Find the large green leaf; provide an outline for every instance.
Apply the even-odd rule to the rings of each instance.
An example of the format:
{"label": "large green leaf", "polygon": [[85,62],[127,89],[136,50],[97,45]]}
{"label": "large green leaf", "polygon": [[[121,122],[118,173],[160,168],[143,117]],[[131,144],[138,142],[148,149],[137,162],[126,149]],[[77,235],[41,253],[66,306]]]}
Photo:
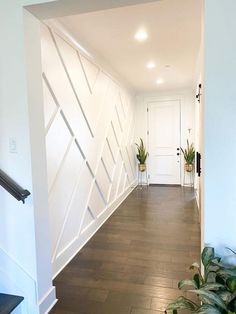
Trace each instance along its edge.
{"label": "large green leaf", "polygon": [[203,249],[202,256],[202,262],[205,267],[207,267],[207,266],[210,262],[213,258],[214,260],[215,255],[214,248],[212,247],[206,247]]}
{"label": "large green leaf", "polygon": [[216,256],[216,258],[215,256],[212,260],[212,262],[218,262],[218,264],[221,260],[221,258]]}
{"label": "large green leaf", "polygon": [[221,288],[225,288],[223,287],[225,286],[219,283],[207,283],[203,285],[202,285],[201,289],[210,291],[212,290],[214,290],[212,291],[217,290]]}
{"label": "large green leaf", "polygon": [[222,299],[215,293],[211,291],[203,290],[199,289],[197,290],[190,290],[190,292],[191,292],[204,297],[211,305],[217,305],[221,308],[225,310],[227,310],[226,306]]}
{"label": "large green leaf", "polygon": [[236,270],[235,270],[224,268],[225,269],[220,269],[216,271],[217,274],[224,278],[227,278],[231,276],[234,277],[236,277]]}
{"label": "large green leaf", "polygon": [[214,258],[214,260],[213,258],[210,262],[211,266],[215,266],[221,268],[226,268],[226,266],[220,261]]}
{"label": "large green leaf", "polygon": [[199,288],[194,280],[181,280],[178,284],[178,288],[181,289],[185,286],[192,286],[196,288]]}
{"label": "large green leaf", "polygon": [[216,307],[212,305],[206,304],[207,305],[203,305],[196,311],[195,312],[195,313],[202,314],[221,314],[221,311]]}
{"label": "large green leaf", "polygon": [[227,304],[231,301],[232,297],[231,291],[230,293],[228,290],[220,290],[216,292],[219,297]]}
{"label": "large green leaf", "polygon": [[175,310],[188,309],[192,311],[196,309],[196,305],[190,300],[189,300],[184,297],[179,297],[175,302],[171,303],[167,306],[167,310]]}
{"label": "large green leaf", "polygon": [[236,277],[230,277],[226,280],[226,284],[227,286],[231,292],[235,292],[236,290]]}

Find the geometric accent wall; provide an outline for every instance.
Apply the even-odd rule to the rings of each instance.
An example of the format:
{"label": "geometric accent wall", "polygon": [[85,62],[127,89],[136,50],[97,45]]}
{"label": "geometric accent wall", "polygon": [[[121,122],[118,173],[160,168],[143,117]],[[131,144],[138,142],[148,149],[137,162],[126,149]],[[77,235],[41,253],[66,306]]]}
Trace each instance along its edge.
{"label": "geometric accent wall", "polygon": [[43,24],[42,29],[42,57],[45,123],[49,199],[50,221],[53,272],[55,276],[79,250],[109,216],[120,202],[127,196],[135,182],[135,168],[136,164],[134,150],[134,105],[133,98],[108,74],[103,71],[97,64],[75,48]]}

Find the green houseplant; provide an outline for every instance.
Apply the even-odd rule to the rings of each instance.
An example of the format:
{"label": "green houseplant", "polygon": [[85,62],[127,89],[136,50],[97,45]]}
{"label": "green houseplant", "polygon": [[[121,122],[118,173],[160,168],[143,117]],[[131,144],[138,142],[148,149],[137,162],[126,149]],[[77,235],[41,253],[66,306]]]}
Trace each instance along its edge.
{"label": "green houseplant", "polygon": [[148,156],[148,152],[147,154],[146,149],[144,145],[143,140],[144,139],[140,138],[140,144],[138,144],[136,143],[137,148],[137,152],[136,156],[139,162],[139,171],[143,172],[146,171],[146,160]]}
{"label": "green houseplant", "polygon": [[[214,248],[210,247],[205,247],[202,253],[202,261],[204,268],[204,275],[201,274],[200,265],[197,263],[193,263],[190,268],[195,271],[192,279],[180,281],[178,285],[179,289],[183,289],[184,288],[189,292],[197,295],[199,299],[199,303],[196,303],[184,297],[180,297],[174,302],[167,306],[166,313],[170,312],[174,314],[181,313],[181,310],[187,310],[191,313],[206,314],[236,314],[236,266],[230,266],[223,263],[220,257],[215,256]],[[232,253],[236,254],[234,251],[230,250]]]}
{"label": "green houseplant", "polygon": [[192,172],[194,167],[195,155],[195,151],[193,143],[192,142],[190,146],[188,139],[187,142],[187,148],[183,149],[181,146],[181,150],[183,154],[185,161],[185,168],[186,172]]}

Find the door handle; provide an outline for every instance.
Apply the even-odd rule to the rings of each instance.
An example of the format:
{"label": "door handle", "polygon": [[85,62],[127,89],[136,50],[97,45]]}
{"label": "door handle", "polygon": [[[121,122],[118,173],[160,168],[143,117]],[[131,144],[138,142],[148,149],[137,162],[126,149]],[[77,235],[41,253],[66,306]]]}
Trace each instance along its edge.
{"label": "door handle", "polygon": [[181,154],[177,153],[177,157],[178,156]]}
{"label": "door handle", "polygon": [[180,149],[181,148],[177,148],[178,152]]}

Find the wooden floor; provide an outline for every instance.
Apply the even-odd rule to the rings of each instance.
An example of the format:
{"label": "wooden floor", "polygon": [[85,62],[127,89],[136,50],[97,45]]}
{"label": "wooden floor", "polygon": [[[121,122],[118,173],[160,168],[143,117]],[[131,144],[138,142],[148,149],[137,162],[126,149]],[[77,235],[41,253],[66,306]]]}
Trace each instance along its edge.
{"label": "wooden floor", "polygon": [[132,193],[62,272],[58,276],[54,283],[56,285],[58,302],[51,313],[62,314],[155,314],[162,313],[166,305],[173,299],[180,295],[177,286],[178,280],[188,278],[191,274],[188,269],[189,265],[194,261],[199,260],[200,250],[200,234],[197,210],[194,199],[193,192],[190,188],[170,187],[161,187],[157,186],[133,191]]}

